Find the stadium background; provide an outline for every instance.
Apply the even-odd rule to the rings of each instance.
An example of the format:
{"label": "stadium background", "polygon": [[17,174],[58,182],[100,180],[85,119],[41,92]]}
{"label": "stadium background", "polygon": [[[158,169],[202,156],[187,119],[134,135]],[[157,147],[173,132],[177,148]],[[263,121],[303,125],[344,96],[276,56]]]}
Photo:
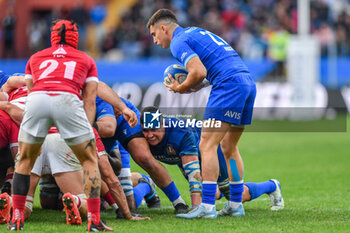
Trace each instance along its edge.
{"label": "stadium background", "polygon": [[[280,129],[273,133],[265,127],[257,132],[247,134],[242,138],[241,149],[245,162],[247,181],[260,181],[271,178],[277,178],[281,181],[287,208],[281,213],[273,213],[268,210],[267,198],[247,204],[247,218],[233,221],[229,218],[221,218],[209,224],[204,220],[196,220],[197,229],[190,222],[174,219],[170,204],[160,192],[164,206],[170,206],[161,212],[153,212],[141,208],[141,212],[157,220],[144,223],[133,223],[123,222],[112,226],[122,231],[147,232],[216,232],[218,224],[224,231],[285,232],[347,232],[350,226],[349,154],[350,150],[349,117],[342,118],[341,128],[325,128],[322,133],[313,133],[316,129],[307,127],[311,122],[308,116],[298,118],[297,124],[302,126],[291,131],[301,131],[294,133],[280,132],[296,107],[293,103],[292,83],[289,77],[288,64],[288,47],[292,38],[298,34],[298,3],[304,0],[160,0],[76,0],[0,0],[0,18],[1,22],[0,41],[0,69],[10,74],[24,71],[26,62],[31,54],[49,46],[49,26],[53,18],[73,18],[80,26],[80,48],[96,59],[100,79],[106,82],[123,97],[130,100],[138,107],[154,104],[166,107],[190,108],[204,106],[209,88],[190,96],[169,93],[162,83],[164,69],[169,65],[177,62],[171,56],[170,52],[154,45],[145,26],[146,19],[157,9],[164,7],[174,10],[183,26],[199,26],[210,30],[219,35],[237,50],[249,67],[258,85],[256,107],[263,110],[254,116],[254,123],[265,122]],[[305,107],[319,110],[313,118],[322,119],[316,127],[329,125],[332,119],[350,112],[350,3],[345,0],[310,0],[310,35],[317,39],[320,54],[317,58],[316,83],[311,87],[314,92],[312,103]],[[30,221],[25,227],[29,232],[67,232],[60,215],[55,212],[41,211],[36,197],[36,209]],[[185,200],[189,203],[186,183],[175,167],[169,168]],[[81,228],[71,228],[70,232],[80,232]],[[113,223],[114,216],[103,216]],[[140,169],[133,164],[134,171]],[[219,208],[224,206],[221,200]]]}

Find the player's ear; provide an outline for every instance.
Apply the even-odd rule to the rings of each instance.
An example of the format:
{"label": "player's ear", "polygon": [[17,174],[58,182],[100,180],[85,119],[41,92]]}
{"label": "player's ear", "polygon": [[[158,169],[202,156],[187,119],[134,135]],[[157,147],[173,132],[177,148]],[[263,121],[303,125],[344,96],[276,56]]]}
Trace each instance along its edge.
{"label": "player's ear", "polygon": [[162,24],[161,26],[160,24],[160,28],[163,33],[166,33],[168,28],[166,25]]}

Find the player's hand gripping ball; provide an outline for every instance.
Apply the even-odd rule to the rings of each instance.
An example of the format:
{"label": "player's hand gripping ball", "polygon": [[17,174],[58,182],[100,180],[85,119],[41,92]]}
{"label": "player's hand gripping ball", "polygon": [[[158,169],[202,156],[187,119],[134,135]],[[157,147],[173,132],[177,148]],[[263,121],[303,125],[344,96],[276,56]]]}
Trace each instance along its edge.
{"label": "player's hand gripping ball", "polygon": [[184,82],[186,80],[188,72],[183,66],[175,64],[168,66],[164,72],[163,78],[164,76],[164,82],[170,85],[172,83],[171,80],[168,76],[168,74],[171,74],[174,79],[177,80],[180,84]]}

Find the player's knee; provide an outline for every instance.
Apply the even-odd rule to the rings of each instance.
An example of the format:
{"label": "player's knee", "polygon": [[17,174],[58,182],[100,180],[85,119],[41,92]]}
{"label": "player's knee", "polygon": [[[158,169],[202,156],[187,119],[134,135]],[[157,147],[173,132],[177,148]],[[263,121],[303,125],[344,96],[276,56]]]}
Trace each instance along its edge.
{"label": "player's knee", "polygon": [[142,168],[146,169],[152,169],[153,166],[156,165],[156,161],[157,162],[151,154],[145,153],[138,153],[137,156],[133,157],[135,160]]}
{"label": "player's knee", "polygon": [[29,156],[25,155],[22,155],[22,153],[19,157],[18,161],[16,163],[16,168],[20,163],[21,168],[25,167],[26,168],[31,168],[33,167],[36,160],[36,158],[33,158]]}
{"label": "player's knee", "polygon": [[134,173],[131,173],[131,178],[133,187],[137,186],[139,182],[139,179],[143,177],[142,176],[141,173],[136,172],[132,172]]}
{"label": "player's knee", "polygon": [[200,145],[202,144],[203,147],[204,145],[208,144],[208,143],[210,139],[210,135],[207,133],[203,132],[201,135],[200,141]]}
{"label": "player's knee", "polygon": [[211,145],[205,141],[200,141],[199,148],[199,149],[202,154],[206,152],[212,151],[216,151],[216,149],[214,149],[218,147]]}
{"label": "player's knee", "polygon": [[222,151],[225,156],[230,156],[239,154],[238,146],[236,145],[235,145],[228,143],[224,143],[226,144],[221,144],[221,149]]}

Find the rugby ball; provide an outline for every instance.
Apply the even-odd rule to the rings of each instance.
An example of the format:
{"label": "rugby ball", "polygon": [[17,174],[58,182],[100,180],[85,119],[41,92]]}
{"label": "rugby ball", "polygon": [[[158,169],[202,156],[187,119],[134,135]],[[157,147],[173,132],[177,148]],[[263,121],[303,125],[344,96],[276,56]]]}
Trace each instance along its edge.
{"label": "rugby ball", "polygon": [[169,66],[165,69],[163,77],[164,77],[164,82],[168,84],[171,84],[171,80],[168,76],[168,74],[171,74],[173,78],[179,82],[180,84],[184,82],[186,80],[188,72],[185,67],[182,66],[177,64],[174,64]]}

